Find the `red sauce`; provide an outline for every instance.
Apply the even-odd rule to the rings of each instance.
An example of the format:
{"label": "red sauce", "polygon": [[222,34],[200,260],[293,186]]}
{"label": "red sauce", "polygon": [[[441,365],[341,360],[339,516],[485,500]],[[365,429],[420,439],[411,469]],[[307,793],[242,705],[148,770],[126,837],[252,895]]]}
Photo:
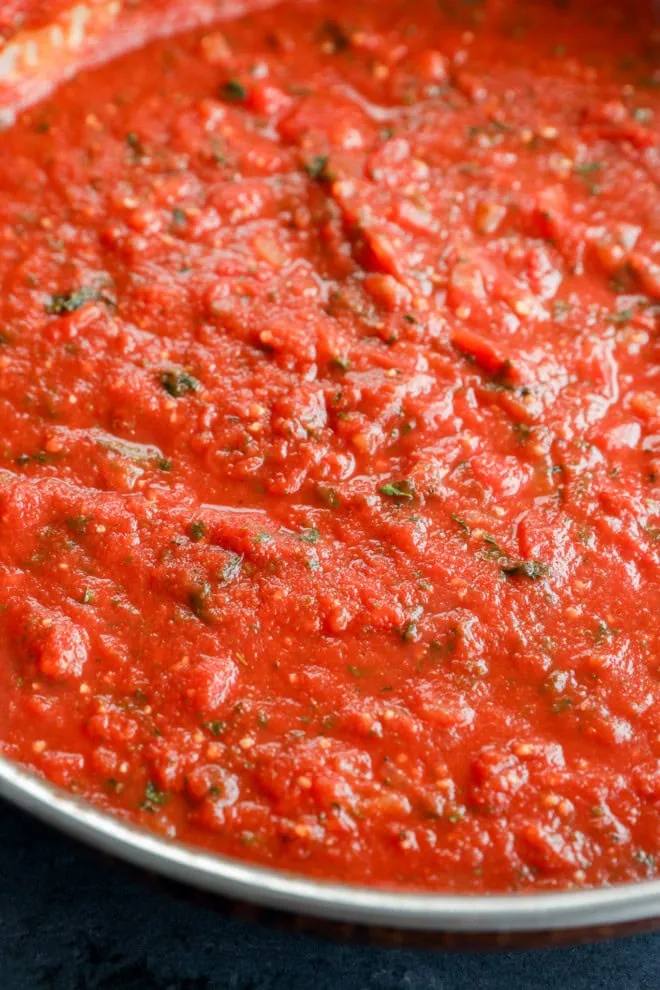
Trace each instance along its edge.
{"label": "red sauce", "polygon": [[642,4],[489,2],[482,4],[324,0],[289,5],[155,44],[74,80],[18,120],[0,139],[0,735],[4,752],[125,819],[223,853],[320,877],[429,890],[551,889],[637,879],[654,874],[660,846],[660,420],[658,318],[660,255],[658,37]]}

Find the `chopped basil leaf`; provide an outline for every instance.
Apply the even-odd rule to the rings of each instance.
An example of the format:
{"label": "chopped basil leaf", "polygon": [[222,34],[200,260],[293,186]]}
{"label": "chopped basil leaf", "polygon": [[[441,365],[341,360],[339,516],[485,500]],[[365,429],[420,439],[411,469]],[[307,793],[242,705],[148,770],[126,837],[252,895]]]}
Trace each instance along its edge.
{"label": "chopped basil leaf", "polygon": [[262,531],[254,535],[253,542],[257,544],[263,544],[273,542],[274,538],[272,534],[266,531]]}
{"label": "chopped basil leaf", "polygon": [[587,163],[577,164],[574,167],[574,172],[580,176],[590,175],[601,171],[603,166],[601,162],[596,161],[586,162]]}
{"label": "chopped basil leaf", "polygon": [[206,722],[202,724],[206,728],[215,736],[221,735],[225,731],[227,727],[227,722],[219,720],[214,720],[216,721]]}
{"label": "chopped basil leaf", "polygon": [[243,557],[238,554],[232,554],[222,570],[221,575],[223,581],[229,583],[239,575],[242,565]]}
{"label": "chopped basil leaf", "polygon": [[193,521],[189,527],[189,533],[190,539],[194,542],[198,542],[203,539],[206,534],[206,527],[202,521]]}
{"label": "chopped basil leaf", "polygon": [[493,551],[499,554],[503,554],[503,552],[497,541],[488,533],[484,533],[482,537],[484,542],[491,547]]}
{"label": "chopped basil leaf", "polygon": [[73,517],[67,517],[65,521],[67,526],[76,533],[83,535],[86,533],[88,523],[92,521],[93,517],[91,516],[75,516]]}
{"label": "chopped basil leaf", "polygon": [[169,793],[158,790],[150,779],[146,785],[144,801],[140,804],[140,809],[153,812],[160,806],[166,803],[169,798]]}
{"label": "chopped basil leaf", "polygon": [[469,534],[471,531],[469,524],[466,522],[464,518],[452,512],[451,517],[461,528],[465,532]]}
{"label": "chopped basil leaf", "polygon": [[50,302],[46,304],[45,309],[49,315],[60,315],[73,312],[84,305],[87,301],[97,301],[103,299],[98,289],[87,287],[82,287],[79,289],[70,291],[68,293],[56,294],[52,296]]}
{"label": "chopped basil leaf", "polygon": [[313,545],[317,543],[320,539],[320,532],[314,527],[301,531],[296,537],[306,543]]}
{"label": "chopped basil leaf", "polygon": [[336,489],[327,485],[319,484],[316,488],[316,493],[320,500],[331,508],[336,508],[340,506],[341,502],[339,495]]}
{"label": "chopped basil leaf", "polygon": [[395,498],[414,499],[414,489],[408,480],[404,479],[396,482],[390,482],[380,486],[379,490],[381,494]]}
{"label": "chopped basil leaf", "polygon": [[187,372],[172,370],[167,370],[160,373],[159,378],[159,382],[165,391],[173,397],[178,398],[188,393],[200,391],[201,385],[199,381]]}
{"label": "chopped basil leaf", "polygon": [[207,581],[199,586],[192,589],[189,593],[188,599],[190,607],[194,615],[202,621],[207,623],[211,620],[208,611],[208,600],[211,594],[211,586]]}
{"label": "chopped basil leaf", "polygon": [[499,566],[504,573],[509,576],[523,576],[531,580],[539,580],[548,576],[550,572],[550,567],[545,563],[533,560],[513,559],[501,559]]}

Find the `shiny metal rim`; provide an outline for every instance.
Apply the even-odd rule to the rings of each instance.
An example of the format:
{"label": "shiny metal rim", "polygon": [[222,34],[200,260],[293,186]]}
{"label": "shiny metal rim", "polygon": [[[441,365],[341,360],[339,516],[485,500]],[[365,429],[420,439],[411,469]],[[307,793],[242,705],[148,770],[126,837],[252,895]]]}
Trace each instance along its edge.
{"label": "shiny metal rim", "polygon": [[502,931],[517,932],[580,928],[645,920],[660,916],[660,879],[599,889],[552,894],[494,895],[413,894],[315,881],[207,853],[136,828],[55,787],[19,765],[0,756],[0,796],[75,837],[138,866],[204,890],[270,908],[332,920],[401,929],[481,933]]}

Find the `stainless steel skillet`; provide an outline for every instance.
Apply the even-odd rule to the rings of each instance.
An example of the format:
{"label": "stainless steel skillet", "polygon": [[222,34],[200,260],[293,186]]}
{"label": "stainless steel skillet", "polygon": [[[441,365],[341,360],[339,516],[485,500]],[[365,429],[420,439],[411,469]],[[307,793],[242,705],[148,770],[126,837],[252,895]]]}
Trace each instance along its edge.
{"label": "stainless steel skillet", "polygon": [[646,928],[660,923],[660,879],[609,887],[560,893],[492,895],[418,894],[321,882],[211,854],[158,836],[128,824],[50,784],[22,766],[0,757],[0,795],[46,822],[96,848],[149,871],[212,894],[292,915],[362,926],[367,934],[375,929],[395,937],[384,940],[405,944],[412,933],[422,936],[421,944],[447,944],[441,933],[454,933],[460,942],[460,936],[488,936],[497,944],[535,942],[556,942],[604,937],[628,930],[633,922]]}

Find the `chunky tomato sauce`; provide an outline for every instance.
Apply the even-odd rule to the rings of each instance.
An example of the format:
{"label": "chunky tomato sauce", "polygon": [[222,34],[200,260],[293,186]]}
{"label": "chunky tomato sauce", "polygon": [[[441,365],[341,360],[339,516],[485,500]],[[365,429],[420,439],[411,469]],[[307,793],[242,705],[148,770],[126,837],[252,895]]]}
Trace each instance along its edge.
{"label": "chunky tomato sauce", "polygon": [[326,878],[428,890],[481,891],[566,888],[653,876],[660,847],[660,208],[659,35],[644,4],[345,0],[289,3],[165,41],[79,76],[0,135],[0,731],[3,751],[124,819],[222,853]]}

